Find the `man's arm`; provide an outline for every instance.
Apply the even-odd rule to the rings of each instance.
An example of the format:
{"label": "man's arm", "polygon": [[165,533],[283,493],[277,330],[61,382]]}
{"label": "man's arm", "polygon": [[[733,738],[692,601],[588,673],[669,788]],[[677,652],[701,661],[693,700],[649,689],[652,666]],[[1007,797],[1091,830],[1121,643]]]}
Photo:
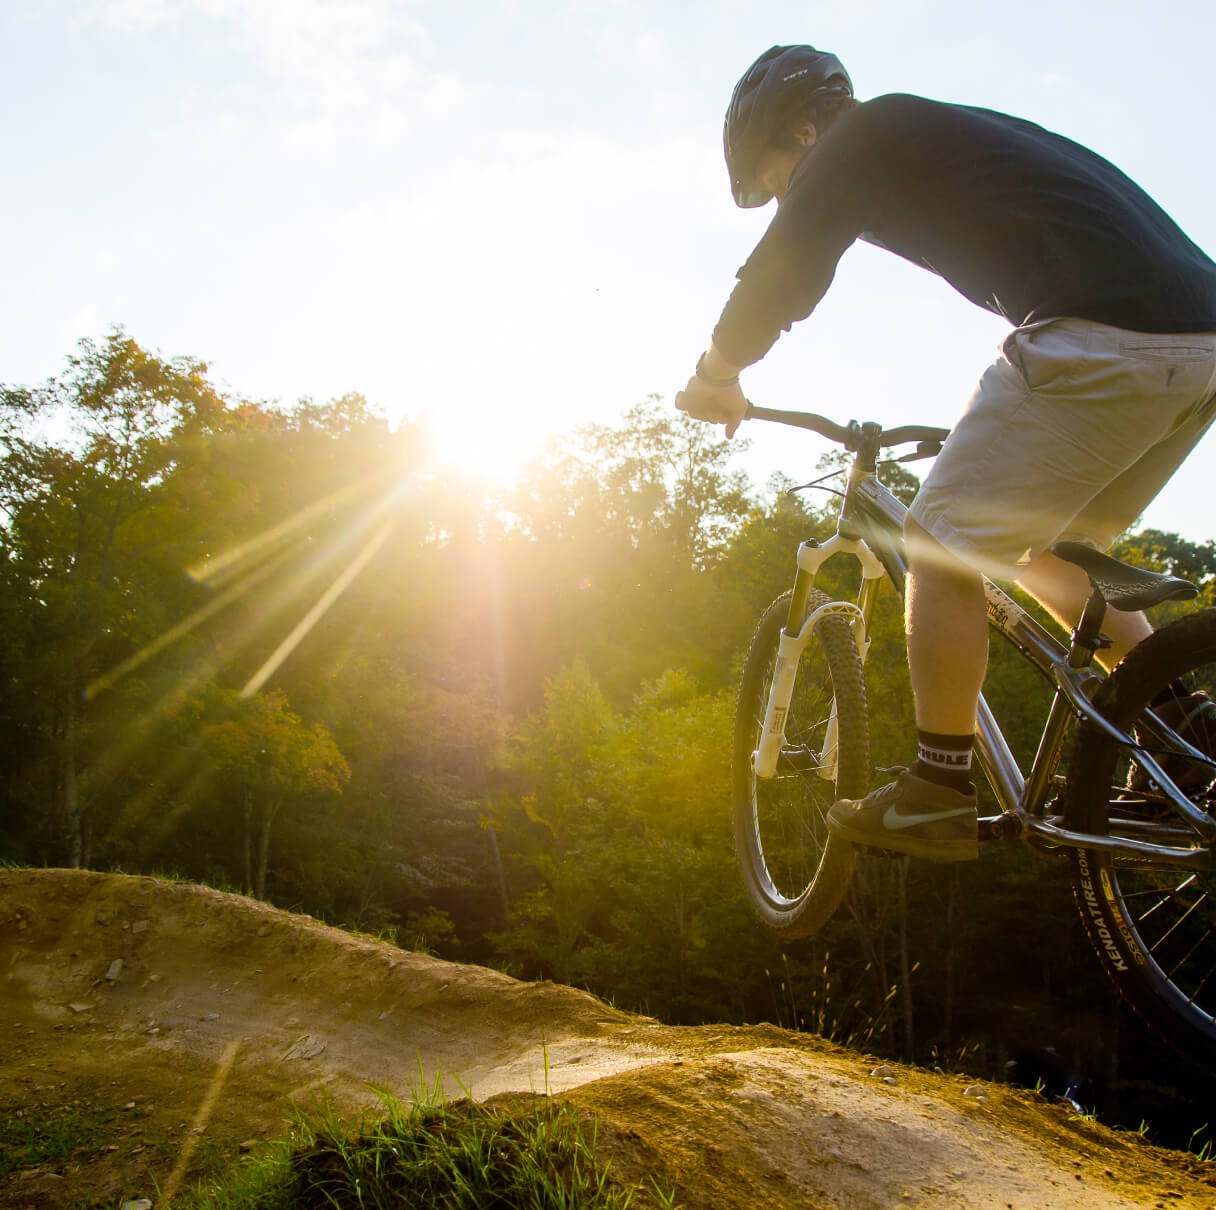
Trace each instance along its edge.
{"label": "man's arm", "polygon": [[713,343],[723,356],[740,365],[752,364],[763,358],[781,333],[810,314],[831,285],[839,258],[864,230],[873,230],[884,198],[891,195],[889,155],[885,152],[885,129],[891,98],[865,104],[844,116],[823,135],[795,168],[787,192],[759,243],[737,275],[738,281],[713,332]]}
{"label": "man's arm", "polygon": [[745,416],[748,405],[739,385],[738,376],[742,367],[727,362],[711,340],[708,348],[699,360],[695,371],[682,392],[676,393],[675,406],[694,418],[708,422],[726,424],[726,438],[732,437]]}
{"label": "man's arm", "polygon": [[862,106],[840,120],[795,169],[790,188],[761,241],[738,274],[739,280],[724,309],[706,351],[684,390],[676,395],[676,406],[695,418],[726,425],[726,436],[732,436],[746,415],[747,403],[737,382],[739,370],[763,358],[781,332],[809,314],[829,287],[839,258],[864,229],[873,215],[875,198],[883,193],[881,158],[876,153],[876,138]]}

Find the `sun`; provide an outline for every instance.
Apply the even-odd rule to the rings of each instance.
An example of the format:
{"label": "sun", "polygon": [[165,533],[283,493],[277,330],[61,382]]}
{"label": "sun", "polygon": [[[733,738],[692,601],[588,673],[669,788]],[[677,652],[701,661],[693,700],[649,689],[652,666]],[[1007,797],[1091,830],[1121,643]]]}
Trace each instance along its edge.
{"label": "sun", "polygon": [[529,462],[541,454],[549,433],[523,410],[516,407],[483,406],[465,408],[429,409],[418,417],[428,451],[428,470],[439,475],[454,473],[462,477],[471,477],[490,486],[503,486],[516,481]]}

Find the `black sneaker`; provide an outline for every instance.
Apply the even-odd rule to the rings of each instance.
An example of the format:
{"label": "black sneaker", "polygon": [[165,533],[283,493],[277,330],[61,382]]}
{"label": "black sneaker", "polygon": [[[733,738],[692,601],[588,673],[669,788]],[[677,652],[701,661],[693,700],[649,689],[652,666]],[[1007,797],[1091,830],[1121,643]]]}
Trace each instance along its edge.
{"label": "black sneaker", "polygon": [[940,862],[964,861],[978,858],[978,821],[975,792],[965,793],[925,780],[901,767],[894,781],[875,790],[860,800],[839,799],[827,813],[826,822],[832,834],[857,845],[866,845]]}
{"label": "black sneaker", "polygon": [[[1155,709],[1157,716],[1180,737],[1204,754],[1216,759],[1216,703],[1205,693],[1200,691],[1181,698],[1174,698]],[[1163,769],[1181,790],[1188,793],[1206,786],[1216,775],[1216,769],[1183,756],[1166,754],[1158,759]],[[1138,764],[1132,764],[1127,781],[1127,790],[1139,793],[1157,789],[1156,784]],[[1139,734],[1137,738],[1152,752],[1155,739],[1146,734]]]}

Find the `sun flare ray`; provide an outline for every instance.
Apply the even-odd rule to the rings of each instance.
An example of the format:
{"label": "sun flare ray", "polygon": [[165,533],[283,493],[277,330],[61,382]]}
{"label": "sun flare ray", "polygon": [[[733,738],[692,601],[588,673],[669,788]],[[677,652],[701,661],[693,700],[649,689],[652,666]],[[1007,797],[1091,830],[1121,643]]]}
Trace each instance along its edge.
{"label": "sun flare ray", "polygon": [[392,521],[384,524],[335,579],[326,591],[283,640],[241,690],[240,697],[247,698],[255,695],[358,575],[387,539],[394,528]]}

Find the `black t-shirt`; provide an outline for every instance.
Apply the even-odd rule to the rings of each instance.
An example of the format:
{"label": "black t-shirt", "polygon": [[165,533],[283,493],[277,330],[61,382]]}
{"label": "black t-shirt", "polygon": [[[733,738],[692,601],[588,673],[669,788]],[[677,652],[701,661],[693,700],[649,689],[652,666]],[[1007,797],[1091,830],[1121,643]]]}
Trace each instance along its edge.
{"label": "black t-shirt", "polygon": [[855,239],[864,238],[940,275],[968,299],[1018,325],[1048,318],[1075,317],[1144,332],[1216,332],[1216,266],[1142,189],[1102,157],[1035,124],[992,111],[894,94],[873,99],[838,119],[796,167],[789,190],[766,233],[746,263],[714,333],[714,342],[728,361],[742,366],[760,359],[790,323],[808,316],[830,285],[838,259]]}

